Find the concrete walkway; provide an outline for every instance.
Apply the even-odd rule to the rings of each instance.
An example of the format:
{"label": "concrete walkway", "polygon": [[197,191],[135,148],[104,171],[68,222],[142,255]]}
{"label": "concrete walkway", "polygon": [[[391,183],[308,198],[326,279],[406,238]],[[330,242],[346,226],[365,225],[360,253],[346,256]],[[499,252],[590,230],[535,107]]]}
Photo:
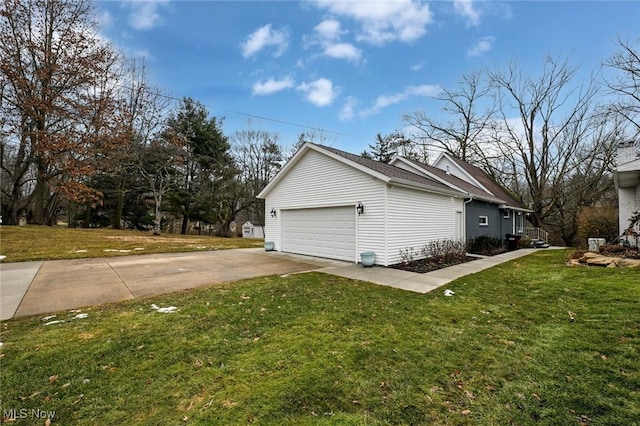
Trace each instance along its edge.
{"label": "concrete walkway", "polygon": [[376,266],[366,268],[361,265],[350,264],[325,268],[318,271],[348,278],[371,282],[377,284],[419,293],[427,293],[463,276],[469,275],[511,260],[519,258],[543,249],[521,249],[489,257],[485,257],[458,265],[422,274]]}
{"label": "concrete walkway", "polygon": [[444,285],[453,280],[532,253],[536,249],[525,249],[479,259],[459,265],[423,274],[375,266],[367,268],[357,264],[275,252],[267,252],[259,248],[186,253],[159,254],[102,258],[0,264],[0,320],[48,313],[168,293],[255,277],[315,271],[374,283],[419,293],[426,293]]}

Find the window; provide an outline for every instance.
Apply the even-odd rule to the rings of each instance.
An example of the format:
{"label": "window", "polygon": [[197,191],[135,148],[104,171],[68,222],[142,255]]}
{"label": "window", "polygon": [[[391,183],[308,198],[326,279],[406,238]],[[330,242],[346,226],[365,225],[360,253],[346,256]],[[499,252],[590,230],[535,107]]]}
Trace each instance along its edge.
{"label": "window", "polygon": [[479,226],[488,226],[488,216],[479,216]]}
{"label": "window", "polygon": [[510,210],[504,210],[503,217],[505,219],[509,219],[510,217]]}

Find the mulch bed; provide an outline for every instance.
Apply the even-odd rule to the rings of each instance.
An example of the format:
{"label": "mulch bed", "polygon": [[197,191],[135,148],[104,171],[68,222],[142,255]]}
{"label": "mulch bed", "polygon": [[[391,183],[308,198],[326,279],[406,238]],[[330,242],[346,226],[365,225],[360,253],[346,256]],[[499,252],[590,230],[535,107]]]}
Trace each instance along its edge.
{"label": "mulch bed", "polygon": [[389,266],[391,268],[418,273],[425,273],[472,261],[478,259],[478,257],[467,256],[463,259],[458,259],[454,261],[446,262],[440,261],[433,259],[421,259],[406,263],[401,263]]}

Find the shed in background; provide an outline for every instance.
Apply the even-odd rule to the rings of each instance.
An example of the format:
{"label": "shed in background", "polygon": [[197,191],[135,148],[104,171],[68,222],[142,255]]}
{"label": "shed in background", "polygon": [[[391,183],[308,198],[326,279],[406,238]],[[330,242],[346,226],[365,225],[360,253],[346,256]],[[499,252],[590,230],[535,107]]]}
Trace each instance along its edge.
{"label": "shed in background", "polygon": [[248,221],[243,224],[242,229],[242,238],[264,238],[264,225],[260,224],[255,224],[249,221]]}

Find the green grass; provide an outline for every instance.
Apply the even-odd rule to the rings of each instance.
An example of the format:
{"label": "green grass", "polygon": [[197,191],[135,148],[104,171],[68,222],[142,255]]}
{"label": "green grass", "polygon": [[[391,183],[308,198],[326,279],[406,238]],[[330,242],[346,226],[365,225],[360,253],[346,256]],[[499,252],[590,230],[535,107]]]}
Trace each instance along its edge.
{"label": "green grass", "polygon": [[[633,269],[570,268],[564,265],[568,252],[546,250],[458,280],[448,285],[457,295],[445,298],[441,290],[421,295],[317,273],[253,279],[228,285],[84,310],[90,317],[47,326],[39,317],[2,323],[1,373],[2,408],[55,410],[54,423],[69,425],[172,424],[372,425],[403,424],[466,425],[548,424],[553,425],[640,425],[640,275]],[[150,304],[178,306],[178,312],[164,315],[152,310]],[[66,319],[78,313],[63,312],[55,319]]]}
{"label": "green grass", "polygon": [[262,239],[227,238],[191,235],[165,234],[153,237],[152,232],[106,229],[72,229],[60,226],[55,227],[37,226],[0,226],[0,254],[7,256],[4,262],[15,262],[37,260],[72,259],[77,258],[106,257],[136,254],[183,252],[206,250],[261,247],[263,243]]}

